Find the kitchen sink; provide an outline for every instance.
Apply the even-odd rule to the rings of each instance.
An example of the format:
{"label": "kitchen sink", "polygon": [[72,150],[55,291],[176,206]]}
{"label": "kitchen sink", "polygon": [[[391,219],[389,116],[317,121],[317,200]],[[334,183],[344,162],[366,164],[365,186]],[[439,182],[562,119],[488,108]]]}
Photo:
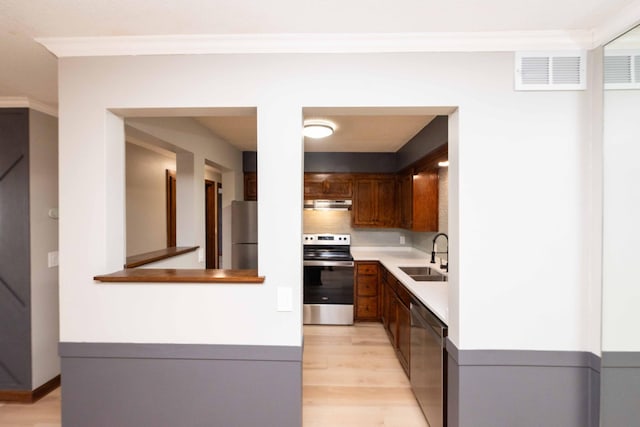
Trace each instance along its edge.
{"label": "kitchen sink", "polygon": [[401,271],[402,271],[411,277],[414,281],[435,281],[437,282],[448,281],[447,276],[430,267],[399,267]]}

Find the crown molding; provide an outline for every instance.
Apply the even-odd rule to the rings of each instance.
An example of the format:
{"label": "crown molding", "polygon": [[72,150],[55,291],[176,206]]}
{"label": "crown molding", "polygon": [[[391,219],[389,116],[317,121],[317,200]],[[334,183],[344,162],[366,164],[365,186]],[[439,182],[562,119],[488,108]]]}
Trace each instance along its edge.
{"label": "crown molding", "polygon": [[58,110],[56,106],[52,106],[38,101],[33,100],[27,97],[0,97],[0,108],[29,108],[43,113],[51,116],[58,117]]}
{"label": "crown molding", "polygon": [[35,39],[59,58],[70,57],[140,55],[195,54],[314,53],[377,53],[400,52],[468,52],[493,51],[587,49],[591,47],[592,35],[590,31],[570,31],[486,32],[462,33],[374,33],[352,34],[248,34],[139,36],[39,38]]}
{"label": "crown molding", "polygon": [[640,23],[640,0],[635,0],[620,9],[619,9],[615,15],[593,30],[593,48],[603,46]]}

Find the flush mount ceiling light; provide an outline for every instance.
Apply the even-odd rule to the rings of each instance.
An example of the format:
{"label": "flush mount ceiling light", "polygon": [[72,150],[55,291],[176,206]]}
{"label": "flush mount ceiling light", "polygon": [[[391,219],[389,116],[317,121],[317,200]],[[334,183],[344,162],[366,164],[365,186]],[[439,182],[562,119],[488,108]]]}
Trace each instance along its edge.
{"label": "flush mount ceiling light", "polygon": [[335,124],[331,122],[323,120],[308,120],[304,122],[303,135],[310,138],[317,139],[324,138],[329,136],[333,134],[335,129]]}

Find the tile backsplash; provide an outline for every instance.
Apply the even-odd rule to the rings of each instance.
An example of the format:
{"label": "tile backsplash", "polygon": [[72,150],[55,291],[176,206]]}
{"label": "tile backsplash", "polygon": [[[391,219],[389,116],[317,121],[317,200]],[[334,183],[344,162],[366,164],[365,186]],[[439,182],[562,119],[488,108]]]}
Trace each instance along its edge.
{"label": "tile backsplash", "polygon": [[[351,226],[351,212],[347,211],[323,211],[305,210],[303,218],[304,222],[304,233],[345,233],[351,235],[351,244],[354,246],[411,246],[411,232],[405,230],[395,229],[353,229]],[[404,237],[405,243],[401,244],[401,236]]]}

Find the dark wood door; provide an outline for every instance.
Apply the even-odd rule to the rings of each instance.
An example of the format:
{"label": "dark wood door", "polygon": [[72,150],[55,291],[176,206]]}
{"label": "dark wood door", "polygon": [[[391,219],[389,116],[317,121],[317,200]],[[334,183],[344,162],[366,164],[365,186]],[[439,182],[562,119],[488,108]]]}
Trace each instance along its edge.
{"label": "dark wood door", "polygon": [[166,178],[166,213],[167,235],[167,247],[176,247],[176,172],[171,170],[167,169],[165,174]]}
{"label": "dark wood door", "polygon": [[205,180],[205,213],[206,221],[206,268],[211,269],[219,268],[218,263],[218,208],[217,204],[218,200],[218,185],[213,181]]}

